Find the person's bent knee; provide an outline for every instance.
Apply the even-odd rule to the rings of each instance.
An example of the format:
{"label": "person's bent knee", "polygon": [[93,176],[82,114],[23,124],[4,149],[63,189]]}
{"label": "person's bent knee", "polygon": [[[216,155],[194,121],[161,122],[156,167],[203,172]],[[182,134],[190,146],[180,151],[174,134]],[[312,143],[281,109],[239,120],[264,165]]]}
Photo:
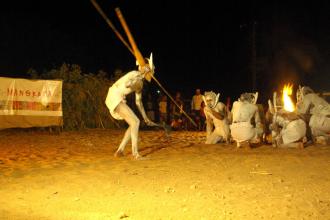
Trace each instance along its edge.
{"label": "person's bent knee", "polygon": [[130,126],[133,128],[139,128],[140,122],[141,121],[137,118],[135,118],[135,119],[131,121]]}

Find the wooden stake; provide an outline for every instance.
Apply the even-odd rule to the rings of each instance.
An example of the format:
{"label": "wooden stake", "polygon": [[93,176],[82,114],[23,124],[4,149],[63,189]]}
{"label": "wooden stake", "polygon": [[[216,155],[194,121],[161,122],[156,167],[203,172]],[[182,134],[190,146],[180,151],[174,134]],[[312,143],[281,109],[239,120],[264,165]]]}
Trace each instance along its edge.
{"label": "wooden stake", "polygon": [[128,49],[134,56],[134,51],[133,51],[125,40],[115,27],[108,17],[106,15],[98,4],[95,0],[91,0],[92,3],[99,13],[104,19],[113,31],[114,31],[117,36]]}
{"label": "wooden stake", "polygon": [[127,36],[130,43],[132,50],[133,48],[134,54],[140,66],[142,66],[146,65],[144,58],[140,52],[131,33],[127,24],[119,8],[116,8],[115,10],[123,28]]}

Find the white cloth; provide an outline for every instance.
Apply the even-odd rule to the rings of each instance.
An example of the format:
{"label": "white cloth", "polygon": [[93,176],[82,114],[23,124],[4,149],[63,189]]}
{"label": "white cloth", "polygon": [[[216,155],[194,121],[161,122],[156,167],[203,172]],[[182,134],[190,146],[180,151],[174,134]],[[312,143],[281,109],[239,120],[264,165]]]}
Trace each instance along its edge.
{"label": "white cloth", "polygon": [[109,88],[105,103],[109,110],[111,115],[116,119],[118,120],[122,120],[123,118],[118,114],[114,111],[120,102],[126,102],[126,95],[128,95],[132,90],[128,86],[131,84],[137,79],[143,78],[143,76],[141,72],[137,71],[130,71],[119,79]]}
{"label": "white cloth", "polygon": [[248,141],[252,139],[256,136],[256,129],[249,123],[251,122],[238,122],[236,123],[232,123],[230,126],[231,134],[234,140],[239,143],[241,142]]}

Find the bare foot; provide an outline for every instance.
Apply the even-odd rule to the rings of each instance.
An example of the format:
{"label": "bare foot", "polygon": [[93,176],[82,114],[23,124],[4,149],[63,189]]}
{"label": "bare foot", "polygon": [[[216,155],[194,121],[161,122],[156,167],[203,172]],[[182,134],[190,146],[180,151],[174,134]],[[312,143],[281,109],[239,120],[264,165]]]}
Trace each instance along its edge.
{"label": "bare foot", "polygon": [[296,142],[285,144],[281,144],[280,147],[287,148],[293,148],[304,149],[304,145],[303,142],[299,141],[300,142]]}
{"label": "bare foot", "polygon": [[135,154],[137,155],[133,155],[133,159],[136,160],[145,160],[147,159],[139,154]]}
{"label": "bare foot", "polygon": [[244,142],[240,142],[237,144],[237,148],[240,148],[251,149],[251,146],[249,142],[247,141],[242,141]]}
{"label": "bare foot", "polygon": [[315,138],[315,142],[316,144],[327,145],[327,141],[326,137],[322,136],[319,136]]}
{"label": "bare foot", "polygon": [[114,155],[114,157],[118,157],[116,158],[120,157],[123,157],[124,155],[123,151],[116,151]]}

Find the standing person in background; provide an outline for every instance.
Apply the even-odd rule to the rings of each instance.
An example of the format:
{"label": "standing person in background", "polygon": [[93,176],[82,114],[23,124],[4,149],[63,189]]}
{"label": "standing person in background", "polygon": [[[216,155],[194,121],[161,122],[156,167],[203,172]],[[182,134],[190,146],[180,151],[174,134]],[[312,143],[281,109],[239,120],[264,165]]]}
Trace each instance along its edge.
{"label": "standing person in background", "polygon": [[166,125],[167,121],[167,96],[165,95],[164,94],[161,98],[160,102],[159,103],[159,119],[160,123],[165,123]]}
{"label": "standing person in background", "polygon": [[201,107],[203,100],[203,99],[200,88],[195,90],[195,95],[193,95],[191,102],[191,112],[197,125],[198,125],[199,130],[203,129],[202,128],[202,123],[203,125],[201,114]]}
{"label": "standing person in background", "polygon": [[177,106],[172,104],[171,107],[171,127],[175,129],[181,129],[183,125],[183,121],[182,117],[183,111],[182,111],[184,107],[184,103],[181,97],[181,93],[179,92],[177,92],[175,98],[176,103],[180,106],[180,108]]}
{"label": "standing person in background", "polygon": [[147,112],[146,113],[148,117],[151,121],[155,121],[155,113],[154,108],[153,99],[151,94],[148,94],[147,105],[146,104],[147,109],[146,107]]}

